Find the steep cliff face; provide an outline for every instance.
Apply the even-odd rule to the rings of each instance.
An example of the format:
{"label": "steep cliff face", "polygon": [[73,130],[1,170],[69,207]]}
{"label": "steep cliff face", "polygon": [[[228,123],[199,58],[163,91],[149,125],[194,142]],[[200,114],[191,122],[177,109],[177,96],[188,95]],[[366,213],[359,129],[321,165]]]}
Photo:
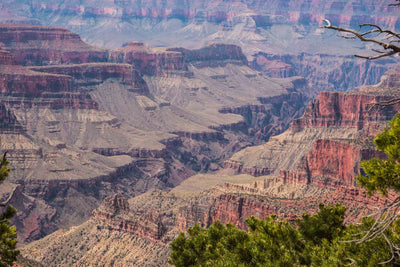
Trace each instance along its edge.
{"label": "steep cliff face", "polygon": [[6,24],[0,25],[0,47],[10,52],[15,56],[15,60],[20,64],[25,65],[38,65],[59,64],[78,63],[106,61],[106,52],[105,50],[92,47],[83,42],[77,34],[71,32],[64,28],[52,27],[43,27],[26,25]]}
{"label": "steep cliff face", "polygon": [[303,80],[299,79],[294,82],[298,84],[296,92],[291,92],[277,96],[269,97],[260,97],[259,100],[262,105],[249,105],[238,107],[224,108],[219,111],[222,113],[229,113],[238,114],[244,117],[244,124],[238,127],[238,129],[242,129],[242,131],[255,138],[255,140],[263,141],[267,140],[272,136],[282,133],[289,125],[292,120],[287,120],[287,118],[298,118],[303,111],[304,103],[308,102],[304,94],[300,93],[302,86]]}
{"label": "steep cliff face", "polygon": [[248,173],[254,175],[263,175],[273,173],[280,176],[286,182],[297,184],[312,184],[323,187],[330,186],[334,188],[340,185],[355,186],[355,178],[360,172],[360,161],[375,157],[383,157],[382,153],[375,151],[371,140],[373,136],[382,130],[386,124],[400,109],[400,105],[396,104],[385,108],[375,108],[374,104],[396,98],[396,88],[393,92],[392,86],[396,85],[397,75],[391,71],[382,78],[382,82],[375,86],[368,86],[363,88],[358,92],[321,92],[315,100],[311,101],[301,118],[293,120],[289,130],[280,136],[273,137],[271,141],[261,146],[248,148],[236,154],[229,160],[225,162],[225,168],[233,169],[240,173]]}
{"label": "steep cliff face", "polygon": [[137,42],[130,42],[127,46],[111,52],[111,61],[120,62],[132,64],[144,74],[149,75],[168,76],[166,75],[176,74],[186,76],[190,75],[184,61],[182,53],[166,50],[168,49],[152,49],[143,43]]}
{"label": "steep cliff face", "polygon": [[111,52],[110,57],[112,61],[132,64],[143,74],[147,75],[166,76],[177,75],[179,76],[192,77],[193,73],[189,71],[188,63],[199,68],[204,67],[213,67],[224,66],[228,64],[247,65],[247,60],[240,47],[235,45],[217,44],[212,45],[196,50],[190,50],[182,48],[152,48],[140,42],[132,42],[124,47]]}
{"label": "steep cliff face", "polygon": [[72,85],[72,78],[68,76],[58,75],[44,74],[37,72],[30,71],[30,70],[20,66],[14,65],[0,65],[0,75],[2,76],[1,83],[0,87],[3,94],[25,95],[29,96],[30,95],[34,97],[42,94],[47,91],[49,92],[56,93],[68,91],[71,91]]}
{"label": "steep cliff face", "polygon": [[[303,116],[286,132],[273,138],[262,146],[250,147],[239,152],[225,163],[226,169],[219,174],[211,175],[196,175],[184,181],[168,193],[156,191],[139,196],[129,200],[129,209],[126,201],[118,197],[111,197],[93,213],[93,217],[77,229],[86,229],[89,224],[95,224],[99,234],[104,228],[112,229],[108,236],[118,235],[124,239],[135,238],[135,242],[130,243],[133,250],[138,247],[147,251],[151,249],[153,254],[164,256],[155,258],[147,264],[166,264],[168,252],[166,245],[176,236],[178,231],[185,231],[196,223],[206,227],[218,220],[224,223],[231,222],[245,229],[245,219],[253,215],[261,218],[275,213],[281,218],[293,220],[305,211],[312,213],[317,210],[319,203],[342,203],[348,207],[348,221],[356,221],[376,207],[386,205],[393,196],[386,199],[378,196],[368,197],[364,190],[356,186],[355,177],[360,171],[360,161],[383,155],[372,148],[371,136],[386,126],[388,119],[400,108],[397,104],[386,110],[380,109],[368,114],[368,106],[381,100],[389,100],[396,97],[391,86],[382,87],[382,85],[393,85],[397,83],[384,80],[398,77],[390,73],[383,78],[380,86],[365,87],[359,92],[342,93],[330,92],[321,93],[317,99],[309,105]],[[32,259],[46,263],[67,265],[71,262],[59,260],[58,253],[43,255],[42,251],[52,248],[68,256],[70,251],[60,247],[60,234],[56,233],[24,248],[23,254]],[[92,256],[88,262],[88,255],[93,255],[94,251],[89,247],[88,243],[100,246],[109,242],[109,238],[97,239],[91,234],[86,234],[86,239],[96,241],[84,242],[77,241],[85,248],[77,256],[80,262],[95,264],[99,261]],[[126,255],[121,257],[108,254],[106,261],[129,262],[141,262],[142,258]],[[63,236],[64,243],[76,242],[76,233],[73,229]],[[232,168],[241,173],[249,173],[253,176],[242,175],[236,176],[221,174],[230,173]],[[270,105],[281,103],[276,99],[270,99]],[[266,174],[275,174],[275,179],[264,175]],[[260,111],[254,106],[251,111]],[[118,249],[116,255],[121,255]]]}
{"label": "steep cliff face", "polygon": [[374,106],[372,104],[393,99],[393,96],[389,95],[382,95],[368,94],[361,92],[351,92],[347,93],[331,92],[321,92],[315,100],[310,103],[306,109],[302,117],[293,121],[291,128],[294,131],[298,131],[307,128],[324,127],[322,128],[335,127],[349,127],[356,128],[359,130],[366,130],[371,129],[371,134],[376,133],[377,124],[390,120],[397,112],[399,110],[400,106],[396,105],[375,112],[369,111]]}
{"label": "steep cliff face", "polygon": [[[314,95],[321,91],[344,91],[365,84],[375,84],[379,82],[382,75],[389,70],[394,69],[397,65],[395,60],[388,58],[375,61],[368,61],[354,58],[353,55],[349,56],[331,55],[324,53],[318,54],[314,54],[303,53],[295,55],[291,54],[275,54],[257,53],[250,64],[253,68],[262,72],[272,77],[280,78],[296,76],[306,77],[310,88],[309,94]],[[367,52],[364,51],[359,54]]]}
{"label": "steep cliff face", "polygon": [[17,64],[14,57],[13,56],[10,52],[4,50],[0,50],[0,65],[15,65]]}
{"label": "steep cliff face", "polygon": [[[17,20],[35,23],[39,21],[44,25],[59,25],[70,29],[83,35],[86,40],[93,44],[115,48],[132,41],[132,35],[137,40],[155,45],[174,46],[178,43],[187,48],[198,48],[222,40],[234,44],[244,44],[247,57],[259,52],[273,51],[277,54],[289,51],[293,53],[299,51],[312,53],[326,51],[331,54],[337,54],[341,50],[346,50],[345,54],[350,55],[354,46],[344,44],[340,50],[335,48],[340,41],[328,34],[324,35],[318,28],[323,19],[327,18],[335,25],[357,27],[362,23],[374,23],[394,29],[399,25],[398,13],[395,7],[390,7],[391,0],[381,1],[377,3],[371,0],[362,2],[354,0],[348,1],[329,0],[322,3],[317,1],[287,1],[283,0],[275,1],[215,1],[211,0],[197,1],[192,0],[183,2],[175,1],[156,2],[152,1],[100,1],[95,4],[89,0],[65,3],[58,0],[43,0],[32,2],[10,0],[3,4],[0,10],[5,14],[0,21],[10,21],[10,14]],[[325,37],[330,40],[324,42]],[[282,27],[287,30],[282,31]]]}
{"label": "steep cliff face", "polygon": [[368,160],[374,157],[381,157],[384,155],[373,149],[362,148],[359,144],[333,140],[316,140],[313,148],[302,160],[298,169],[290,171],[281,171],[281,176],[285,182],[296,184],[315,184],[321,186],[329,186],[336,187],[339,185],[356,186],[355,177],[360,174],[361,167],[359,163],[363,160]]}
{"label": "steep cliff face", "polygon": [[71,76],[75,79],[83,81],[87,83],[95,82],[96,80],[100,83],[105,80],[110,79],[115,79],[119,80],[123,84],[129,84],[131,85],[137,83],[139,84],[142,81],[138,81],[140,77],[139,73],[134,69],[132,65],[126,64],[102,63],[88,63],[84,64],[64,65],[57,65],[38,67],[30,67],[31,70],[48,73],[59,74]]}
{"label": "steep cliff face", "polygon": [[23,128],[19,121],[17,119],[15,115],[5,104],[1,103],[0,106],[0,132],[3,133],[21,133],[23,132]]}
{"label": "steep cliff face", "polygon": [[27,107],[37,106],[53,108],[72,108],[97,109],[98,105],[92,100],[88,94],[82,91],[78,91],[76,87],[73,83],[73,79],[71,76],[38,72],[26,68],[19,65],[0,65],[0,90],[3,102],[12,107]]}

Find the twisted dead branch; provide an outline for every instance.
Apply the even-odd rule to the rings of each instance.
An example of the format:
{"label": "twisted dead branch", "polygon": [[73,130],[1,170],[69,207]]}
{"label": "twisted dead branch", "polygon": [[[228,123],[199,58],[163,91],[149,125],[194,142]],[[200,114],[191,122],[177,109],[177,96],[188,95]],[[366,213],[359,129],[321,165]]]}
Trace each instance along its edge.
{"label": "twisted dead branch", "polygon": [[[400,52],[400,33],[395,32],[389,29],[384,29],[377,25],[368,23],[359,25],[359,30],[350,29],[334,26],[333,27],[329,20],[325,19],[322,21],[326,24],[320,27],[322,28],[335,30],[341,34],[338,36],[347,39],[357,39],[363,42],[374,44],[380,48],[378,49],[370,49],[376,54],[372,56],[354,55],[356,57],[371,60],[377,59],[394,55]],[[377,102],[370,106],[369,112],[377,107],[380,109],[400,103],[400,98],[395,98],[388,101]],[[391,4],[391,6],[400,6],[400,0],[396,0],[396,3]]]}
{"label": "twisted dead branch", "polygon": [[341,33],[340,37],[347,39],[359,39],[360,41],[374,44],[381,47],[378,49],[372,49],[373,52],[377,53],[377,55],[371,56],[355,55],[356,57],[371,60],[389,56],[396,54],[400,52],[400,34],[388,29],[384,29],[377,25],[368,23],[364,24],[361,24],[358,31],[356,30],[350,29],[334,26],[332,26],[330,21],[326,19],[322,20],[327,24],[320,27],[335,30]]}

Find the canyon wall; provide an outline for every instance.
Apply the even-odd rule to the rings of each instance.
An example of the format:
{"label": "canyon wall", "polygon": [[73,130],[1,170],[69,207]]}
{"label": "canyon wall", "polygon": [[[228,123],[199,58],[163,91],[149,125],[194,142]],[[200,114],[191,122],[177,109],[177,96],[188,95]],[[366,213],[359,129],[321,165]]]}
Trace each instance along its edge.
{"label": "canyon wall", "polygon": [[182,53],[170,51],[166,49],[158,50],[149,48],[147,45],[137,42],[132,42],[124,47],[111,52],[110,56],[112,61],[132,64],[144,74],[149,75],[155,75],[164,76],[172,74],[180,74],[186,76],[191,76],[184,61]]}
{"label": "canyon wall", "polygon": [[[268,139],[270,135],[285,130],[291,118],[298,116],[305,100],[300,91],[306,86],[296,78],[282,80],[269,78],[250,69],[240,47],[233,45],[212,45],[197,50],[158,48],[151,48],[144,44],[132,43],[121,49],[109,51],[92,47],[82,42],[79,36],[61,28],[19,25],[0,25],[1,51],[0,56],[0,111],[1,150],[9,150],[9,157],[13,169],[9,179],[16,186],[15,194],[26,202],[13,222],[22,229],[19,233],[19,242],[24,243],[43,237],[58,229],[79,224],[90,217],[91,213],[105,197],[118,193],[131,198],[154,188],[170,189],[197,171],[219,170],[223,160],[245,146]],[[129,226],[132,231],[136,231],[134,226]]]}
{"label": "canyon wall", "polygon": [[[385,87],[386,84],[394,85],[397,77],[393,72],[389,72],[382,80],[380,84],[363,88],[358,92],[321,92],[316,99],[310,102],[303,115],[298,119],[293,120],[289,130],[281,135],[272,138],[270,142],[258,147],[249,148],[241,151],[225,162],[224,167],[228,169],[233,169],[239,173],[246,173],[256,176],[271,174],[278,175],[284,182],[296,184],[304,184],[335,188],[341,185],[352,187],[356,185],[355,178],[361,171],[360,162],[375,157],[383,157],[383,153],[376,151],[372,142],[373,136],[380,132],[386,126],[388,121],[400,110],[399,103],[384,108],[375,105],[380,102],[396,99],[397,94],[393,94],[392,87]],[[280,153],[287,153],[283,158]],[[394,78],[393,82],[386,80]]]}
{"label": "canyon wall", "polygon": [[222,65],[231,64],[246,65],[248,64],[246,56],[243,54],[242,49],[238,46],[234,45],[220,44],[212,44],[212,45],[199,49],[190,50],[182,48],[171,48],[167,51],[176,51],[182,53],[185,61],[194,65],[197,67],[216,67]]}
{"label": "canyon wall", "polygon": [[[337,24],[356,25],[361,21],[365,23],[392,23],[398,21],[395,14],[396,8],[388,6],[391,1],[385,1],[377,3],[371,1],[363,3],[356,1],[335,1],[337,0],[326,1],[322,4],[318,2],[296,1],[275,1],[266,3],[265,1],[229,1],[220,3],[213,1],[186,1],[183,5],[177,1],[168,1],[164,3],[155,3],[151,1],[100,1],[95,5],[90,1],[84,1],[79,4],[74,2],[69,3],[62,6],[67,15],[79,15],[87,17],[115,17],[126,18],[173,19],[179,19],[185,21],[196,19],[197,21],[206,20],[210,22],[217,23],[234,20],[243,13],[243,9],[247,11],[257,11],[253,16],[258,25],[266,26],[275,23],[284,23],[295,22],[304,24],[317,23],[321,20],[326,17]],[[56,1],[43,0],[24,4],[39,13],[55,13],[60,12],[61,8],[60,3]],[[376,12],[378,15],[388,13],[387,17],[377,16],[371,16],[370,14]]]}
{"label": "canyon wall", "polygon": [[[65,232],[57,232],[43,239],[28,245],[23,249],[23,255],[47,264],[72,264],[67,256],[72,252],[59,244],[77,244],[82,248],[76,255],[77,261],[83,264],[97,264],[99,259],[93,256],[95,251],[92,247],[104,249],[106,255],[100,260],[110,262],[119,262],[135,264],[142,263],[145,257],[153,257],[146,264],[166,264],[168,253],[167,245],[181,231],[185,231],[197,223],[205,228],[218,220],[224,223],[230,222],[246,230],[245,219],[252,215],[261,218],[275,213],[280,218],[293,221],[305,211],[313,213],[317,210],[320,203],[330,204],[341,203],[348,207],[347,221],[352,222],[357,221],[371,211],[390,202],[393,196],[386,198],[378,196],[369,197],[364,190],[356,185],[355,178],[360,172],[360,161],[383,155],[375,150],[372,143],[372,136],[387,126],[388,121],[400,108],[398,104],[385,109],[373,109],[375,103],[396,98],[397,71],[386,74],[379,85],[361,88],[356,92],[323,92],[308,105],[302,117],[294,121],[291,127],[280,135],[272,137],[268,142],[260,146],[249,147],[235,154],[225,162],[225,169],[215,174],[206,174],[193,176],[182,182],[169,192],[156,190],[128,199],[120,195],[107,197],[101,206],[94,210],[89,221]],[[260,104],[235,107],[226,107],[219,109],[222,114],[241,113],[246,123],[252,124],[260,120],[255,118],[268,110],[272,113],[285,113],[285,101],[290,103],[290,98],[299,99],[302,95],[290,94],[259,98]],[[180,139],[171,139],[165,149],[178,160],[177,153],[170,148],[182,145],[190,147],[195,154],[180,154],[182,161],[191,162],[193,156],[202,154],[197,151],[199,142],[206,142],[205,138],[224,143],[224,138],[229,136],[225,129],[217,134],[206,135],[179,133]],[[121,243],[128,244],[128,240],[135,240],[129,243],[131,250],[145,251],[142,256],[122,254],[121,250],[108,244],[117,235]],[[57,252],[44,255],[50,248]],[[155,88],[150,87],[150,92],[156,92]],[[252,176],[242,175],[249,172]],[[235,176],[234,172],[243,174]],[[58,255],[64,255],[61,260]],[[113,253],[109,253],[111,246]]]}
{"label": "canyon wall", "polygon": [[[298,76],[307,77],[307,81],[311,90],[307,93],[314,95],[321,91],[344,91],[367,84],[375,84],[380,81],[380,77],[389,70],[396,68],[397,62],[395,59],[385,58],[378,60],[370,61],[354,58],[353,55],[348,56],[336,55],[331,55],[322,53],[314,54],[303,53],[295,55],[291,54],[277,54],[257,53],[249,64],[255,69],[260,71],[269,76],[279,78]],[[363,51],[358,54],[365,54],[369,52]]]}
{"label": "canyon wall", "polygon": [[0,47],[12,53],[19,64],[26,65],[38,65],[61,64],[82,63],[91,62],[106,61],[106,50],[97,48],[90,46],[83,42],[77,34],[71,32],[64,28],[54,27],[43,27],[26,25],[6,24],[0,25]]}
{"label": "canyon wall", "polygon": [[189,71],[189,63],[199,68],[206,67],[216,67],[222,65],[230,64],[247,65],[247,60],[240,47],[235,45],[215,44],[196,50],[190,50],[182,48],[151,48],[144,44],[139,42],[132,42],[121,48],[110,52],[110,60],[115,62],[126,63],[134,65],[142,74],[149,75],[166,76],[175,75],[188,77],[192,77],[193,73]]}
{"label": "canyon wall", "polygon": [[333,127],[356,128],[359,130],[370,129],[370,134],[372,135],[377,133],[377,124],[390,120],[397,112],[399,108],[399,105],[390,106],[384,109],[374,110],[373,104],[378,102],[387,101],[394,98],[390,95],[381,95],[369,94],[361,92],[351,92],[347,93],[331,92],[321,92],[316,99],[311,102],[306,109],[302,117],[293,121],[291,127],[292,131],[299,131],[308,128],[322,127],[326,128]]}

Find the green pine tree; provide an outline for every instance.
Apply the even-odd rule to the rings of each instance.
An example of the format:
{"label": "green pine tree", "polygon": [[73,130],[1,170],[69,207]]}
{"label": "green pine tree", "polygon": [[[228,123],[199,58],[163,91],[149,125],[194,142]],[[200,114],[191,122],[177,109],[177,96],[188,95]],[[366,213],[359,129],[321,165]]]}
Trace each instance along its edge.
{"label": "green pine tree", "polygon": [[[0,206],[4,207],[5,211],[0,214],[0,267],[7,266],[12,266],[16,259],[20,252],[16,249],[17,239],[16,241],[17,235],[15,226],[11,226],[9,220],[16,214],[17,210],[13,207],[11,205],[7,205],[7,203],[0,203]],[[4,182],[7,177],[10,170],[8,166],[9,162],[6,158],[7,151],[3,156],[1,160],[0,167],[0,183]]]}

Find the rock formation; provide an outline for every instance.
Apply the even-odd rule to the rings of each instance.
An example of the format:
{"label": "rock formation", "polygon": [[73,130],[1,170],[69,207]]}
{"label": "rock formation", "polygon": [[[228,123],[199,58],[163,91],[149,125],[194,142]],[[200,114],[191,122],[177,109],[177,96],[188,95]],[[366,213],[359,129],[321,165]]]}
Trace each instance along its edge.
{"label": "rock formation", "polygon": [[140,42],[131,42],[126,46],[116,50],[111,53],[111,60],[118,62],[128,63],[133,65],[140,70],[142,74],[151,75],[165,76],[173,74],[187,76],[191,76],[184,61],[182,53],[170,51],[166,49],[152,49]]}
{"label": "rock formation", "polygon": [[[381,131],[389,120],[400,110],[400,105],[396,104],[382,109],[374,108],[374,104],[395,98],[398,94],[394,93],[392,86],[396,84],[397,76],[392,71],[383,77],[380,84],[363,88],[358,92],[321,92],[316,99],[310,102],[303,115],[298,119],[293,120],[289,130],[281,135],[272,138],[270,142],[258,147],[247,148],[237,153],[229,160],[225,162],[224,167],[234,169],[240,173],[248,173],[254,175],[263,175],[273,173],[281,176],[284,181],[298,184],[317,184],[321,186],[336,186],[342,184],[350,186],[355,186],[354,177],[360,173],[360,161],[369,159],[375,156],[383,156],[374,149],[371,141],[374,135]],[[282,152],[286,152],[282,158]]]}
{"label": "rock formation", "polygon": [[311,53],[289,54],[291,53],[271,54],[261,52],[254,55],[254,58],[250,64],[253,68],[262,72],[272,77],[281,78],[297,76],[306,77],[310,90],[309,94],[315,95],[319,92],[324,91],[343,91],[349,88],[353,88],[365,84],[376,84],[384,73],[390,69],[394,69],[397,65],[396,60],[385,58],[375,61],[367,61],[360,59],[354,58],[353,55],[348,56],[332,55],[322,52],[319,54]]}
{"label": "rock formation", "polygon": [[143,44],[133,43],[119,50],[107,51],[89,46],[82,42],[78,36],[62,28],[6,24],[0,27],[1,50],[0,56],[0,120],[1,150],[8,150],[12,168],[10,182],[18,186],[18,191],[26,201],[14,223],[25,229],[19,233],[20,243],[28,242],[42,237],[58,229],[83,223],[104,198],[117,193],[132,197],[154,188],[169,189],[197,171],[219,170],[224,160],[243,147],[268,139],[271,134],[278,133],[287,128],[290,120],[298,115],[306,98],[298,91],[306,87],[300,78],[271,79],[250,69],[240,47],[232,45],[213,45],[197,50],[166,48],[150,48]]}
{"label": "rock formation", "polygon": [[2,24],[0,27],[0,47],[12,53],[19,64],[26,65],[37,65],[60,64],[82,63],[102,61],[106,61],[106,50],[97,48],[90,46],[83,42],[77,34],[71,32],[64,28],[9,24]]}
{"label": "rock formation", "polygon": [[[291,221],[306,211],[311,213],[317,210],[319,203],[342,203],[348,207],[347,221],[356,221],[370,212],[376,207],[387,204],[393,196],[386,198],[379,196],[368,197],[366,192],[355,184],[355,176],[360,172],[360,161],[383,155],[373,149],[371,136],[386,126],[389,119],[400,108],[398,104],[388,109],[369,110],[370,104],[396,97],[387,85],[396,85],[397,76],[393,71],[384,76],[380,85],[363,88],[358,92],[339,93],[335,92],[324,92],[316,99],[310,103],[303,116],[294,122],[290,129],[261,146],[249,147],[235,154],[225,165],[226,169],[216,174],[199,174],[186,179],[168,193],[156,190],[127,200],[120,196],[114,196],[106,199],[100,207],[94,211],[90,220],[76,228],[65,231],[60,231],[23,248],[23,256],[51,265],[68,265],[72,263],[66,256],[72,253],[61,245],[75,243],[82,248],[76,255],[77,264],[98,264],[100,260],[120,264],[165,265],[167,261],[168,250],[166,246],[180,231],[184,231],[197,223],[205,228],[218,220],[224,223],[232,222],[245,230],[245,219],[252,215],[261,218],[273,214]],[[123,254],[123,251],[112,246],[113,256],[109,252],[109,244],[117,235],[122,244],[129,244],[131,249],[143,251],[145,257],[140,257],[136,254]],[[100,259],[93,256],[100,247],[108,255]],[[248,173],[252,175],[231,175],[232,169],[240,173]],[[51,249],[57,253],[42,253]],[[80,232],[81,239],[76,238]],[[394,78],[394,82],[386,80]],[[254,107],[249,110],[257,111]]]}

